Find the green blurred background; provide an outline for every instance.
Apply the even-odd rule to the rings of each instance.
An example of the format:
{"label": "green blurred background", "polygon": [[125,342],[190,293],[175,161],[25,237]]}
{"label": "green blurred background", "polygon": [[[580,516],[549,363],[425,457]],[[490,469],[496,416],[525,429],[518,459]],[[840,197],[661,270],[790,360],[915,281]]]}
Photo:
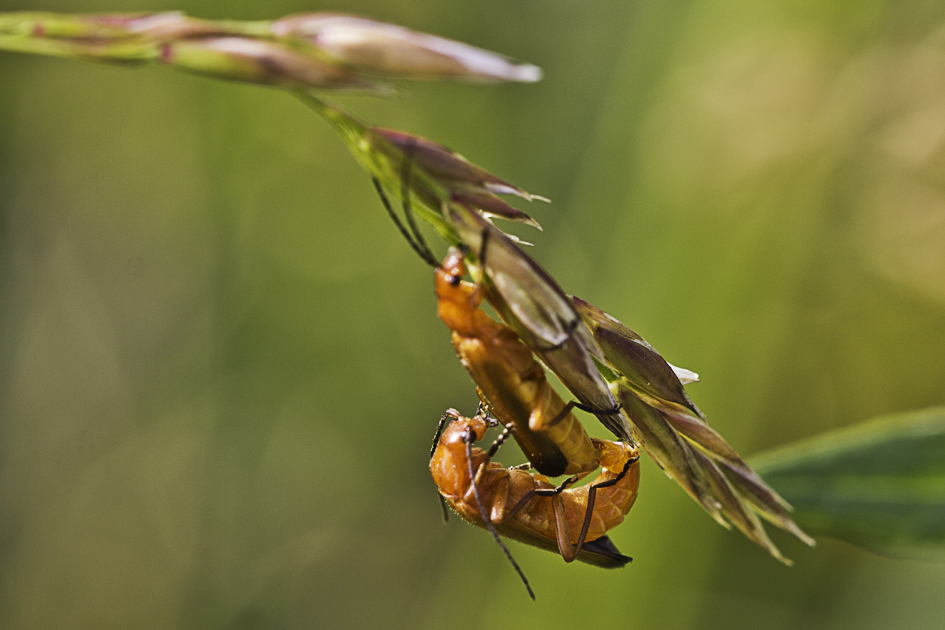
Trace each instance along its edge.
{"label": "green blurred background", "polygon": [[[635,563],[614,573],[565,563],[551,554],[512,544],[539,597],[533,604],[489,535],[453,519],[444,527],[426,464],[435,422],[449,405],[472,413],[476,395],[435,314],[431,275],[386,218],[367,178],[324,122],[278,90],[219,82],[159,68],[128,69],[0,52],[0,628],[936,628],[945,625],[945,565],[879,557],[828,539],[811,551],[779,532],[773,537],[797,566],[786,569],[738,534],[724,531],[647,460],[638,505],[612,537]],[[410,84],[401,98],[345,97],[343,102],[368,121],[413,132],[446,144],[495,173],[554,202],[527,206],[546,231],[515,230],[536,243],[533,253],[569,291],[594,302],[641,333],[672,362],[700,372],[704,381],[688,389],[714,425],[744,455],[884,413],[945,404],[945,7],[929,0],[856,1],[646,0],[580,3],[551,0],[403,3],[345,0],[329,3],[220,1],[156,5],[117,0],[0,2],[0,10],[117,11],[180,9],[198,17],[256,19],[312,10],[357,12],[471,43],[541,65],[547,78],[534,86]]]}

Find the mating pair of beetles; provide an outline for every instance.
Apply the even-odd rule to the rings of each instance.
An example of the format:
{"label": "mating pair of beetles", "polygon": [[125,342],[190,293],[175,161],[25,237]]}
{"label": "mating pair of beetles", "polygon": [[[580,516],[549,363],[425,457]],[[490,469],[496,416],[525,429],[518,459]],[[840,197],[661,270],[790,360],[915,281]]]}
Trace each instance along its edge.
{"label": "mating pair of beetles", "polygon": [[[435,272],[439,317],[451,329],[454,348],[477,385],[482,403],[478,415],[468,419],[452,408],[442,415],[431,454],[430,470],[443,500],[465,520],[490,530],[534,598],[526,578],[500,539],[500,534],[537,547],[559,552],[566,562],[578,560],[606,568],[622,567],[632,559],[618,552],[605,533],[621,523],[636,499],[639,481],[639,453],[636,445],[590,438],[572,410],[576,407],[599,413],[616,413],[620,410],[592,410],[574,402],[565,404],[548,382],[543,368],[513,330],[489,317],[481,308],[483,285],[464,281],[466,270],[463,252],[453,248]],[[530,463],[508,469],[491,460],[500,446],[511,435],[528,458]],[[487,452],[474,446],[489,428],[501,424],[504,428]],[[601,467],[600,475],[588,485],[571,488],[574,483]],[[571,475],[558,486],[553,485],[546,476]],[[486,256],[488,239],[483,239],[479,262]]]}
{"label": "mating pair of beetles", "polygon": [[[637,334],[592,305],[564,294],[551,277],[488,220],[492,216],[533,223],[530,218],[496,198],[493,191],[532,196],[479,169],[448,149],[424,139],[376,129],[388,142],[391,155],[400,155],[400,194],[407,226],[394,211],[378,178],[373,181],[383,205],[409,244],[435,271],[439,318],[451,329],[454,348],[477,386],[482,404],[473,419],[451,409],[442,416],[431,454],[430,469],[443,501],[463,518],[490,531],[534,597],[528,582],[500,539],[500,534],[558,553],[568,562],[578,560],[605,568],[622,567],[631,560],[620,553],[605,534],[623,521],[636,499],[639,481],[638,444],[723,527],[733,526],[785,564],[791,564],[766,535],[761,518],[790,533],[811,546],[815,543],[790,519],[790,506],[770,488],[711,426],[682,388],[698,376],[669,364]],[[434,223],[449,222],[448,240],[465,246],[451,249],[441,264],[431,251],[413,220],[410,202],[414,159],[421,182],[428,185],[433,173],[456,189],[442,199],[418,184],[417,189],[442,205]],[[572,411],[576,408],[595,414],[622,442],[591,439]],[[529,463],[507,469],[491,460],[509,436],[519,444]],[[538,355],[585,404],[567,403],[551,388]],[[506,322],[522,323],[521,332],[495,321],[479,307],[486,297]],[[475,447],[490,427],[502,427],[488,451]],[[579,480],[600,468],[599,477],[581,487],[573,487]],[[475,282],[465,281],[467,259],[470,264]],[[557,487],[547,478],[568,475]],[[521,322],[523,312],[533,326]]]}

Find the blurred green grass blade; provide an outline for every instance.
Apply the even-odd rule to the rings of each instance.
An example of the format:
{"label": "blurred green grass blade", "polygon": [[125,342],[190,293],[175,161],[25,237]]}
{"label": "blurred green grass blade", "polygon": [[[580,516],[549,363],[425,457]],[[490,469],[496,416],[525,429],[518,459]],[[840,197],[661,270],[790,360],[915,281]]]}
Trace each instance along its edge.
{"label": "blurred green grass blade", "polygon": [[795,508],[794,520],[810,533],[837,538],[880,553],[926,559],[945,560],[945,408],[940,407],[878,418],[855,426],[832,432],[753,457],[750,464]]}

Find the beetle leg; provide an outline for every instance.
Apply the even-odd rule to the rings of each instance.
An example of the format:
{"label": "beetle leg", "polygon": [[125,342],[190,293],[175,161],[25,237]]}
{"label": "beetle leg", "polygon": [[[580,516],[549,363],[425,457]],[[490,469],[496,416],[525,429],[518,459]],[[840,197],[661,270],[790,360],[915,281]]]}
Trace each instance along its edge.
{"label": "beetle leg", "polygon": [[477,256],[479,265],[479,278],[473,282],[474,290],[470,297],[471,304],[474,304],[474,308],[479,306],[483,301],[485,292],[485,279],[486,273],[485,260],[485,256],[490,236],[490,230],[484,229],[481,235],[480,249]]}
{"label": "beetle leg", "polygon": [[576,408],[589,413],[605,415],[615,415],[620,413],[622,405],[618,403],[612,408],[604,410],[596,409],[588,405],[585,405],[576,401],[572,400],[565,405],[562,409],[547,426],[552,426],[563,419],[569,413]]}
{"label": "beetle leg", "polygon": [[498,524],[504,523],[508,518],[506,511],[506,507],[508,500],[510,485],[510,477],[507,473],[496,482],[490,517],[493,523]]}
{"label": "beetle leg", "polygon": [[485,267],[487,246],[489,242],[490,234],[490,230],[487,228],[483,230],[481,237],[480,248],[478,256],[483,275],[485,271]]}
{"label": "beetle leg", "polygon": [[[618,483],[627,473],[630,467],[638,458],[629,458],[620,473],[614,478],[591,486],[588,491],[587,504],[585,515],[581,530],[576,544],[571,555],[570,559],[562,552],[566,562],[570,562],[574,560],[580,552],[584,544],[590,525],[598,489],[612,486]],[[569,530],[568,535],[568,546],[571,547]],[[560,533],[559,535],[559,546],[560,544]]]}
{"label": "beetle leg", "polygon": [[506,514],[506,520],[510,519],[522,509],[536,496],[555,497],[580,479],[580,475],[575,475],[565,479],[557,488],[539,488],[530,490],[526,492],[516,505]]}
{"label": "beetle leg", "polygon": [[550,344],[546,346],[540,343],[536,339],[533,349],[542,352],[552,352],[560,349],[566,345],[570,340],[573,333],[580,321],[579,315],[566,324],[565,336],[563,340],[556,344]]}
{"label": "beetle leg", "polygon": [[477,411],[477,415],[483,415],[487,418],[497,419],[493,407],[480,387],[477,386],[476,390],[479,401]]}
{"label": "beetle leg", "polygon": [[561,556],[568,563],[573,562],[577,556],[580,550],[580,544],[576,549],[572,545],[570,535],[570,529],[567,518],[566,511],[563,499],[559,496],[552,497],[552,506],[554,515],[556,538]]}

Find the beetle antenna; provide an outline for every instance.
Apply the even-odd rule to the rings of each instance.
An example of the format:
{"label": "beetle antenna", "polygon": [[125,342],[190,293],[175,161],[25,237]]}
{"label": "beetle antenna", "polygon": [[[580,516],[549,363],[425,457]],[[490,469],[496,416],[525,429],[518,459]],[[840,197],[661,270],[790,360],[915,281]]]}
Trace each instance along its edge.
{"label": "beetle antenna", "polygon": [[511,423],[504,427],[504,429],[496,439],[488,452],[488,456],[490,459],[495,455],[502,444],[504,444],[511,435],[514,428]]}
{"label": "beetle antenna", "polygon": [[421,258],[425,262],[434,266],[438,266],[435,260],[431,261],[431,255],[428,251],[424,251],[415,241],[395,212],[380,182],[376,177],[372,177],[372,181],[386,211],[402,235],[411,247]]}
{"label": "beetle antenna", "polygon": [[[432,459],[443,431],[448,423],[459,415],[457,411],[451,408],[446,411],[440,418],[431,449],[430,458]],[[438,493],[439,500],[443,516],[444,523],[448,522],[449,514],[446,502],[442,495]]]}
{"label": "beetle antenna", "polygon": [[464,438],[466,445],[467,463],[470,480],[474,493],[482,520],[484,524],[490,532],[516,571],[523,582],[532,600],[535,601],[535,595],[529,583],[522,570],[502,541],[491,520],[485,510],[475,478],[475,472],[473,468],[472,447],[474,437],[471,431],[467,428]]}
{"label": "beetle antenna", "polygon": [[459,412],[452,408],[449,408],[440,418],[434,438],[430,454],[430,459],[432,459],[443,431],[451,419],[455,419],[459,417]]}
{"label": "beetle antenna", "polygon": [[438,262],[426,242],[416,224],[410,202],[410,184],[416,146],[416,140],[410,139],[406,152],[407,158],[403,163],[401,175],[401,198],[403,202],[403,209],[405,217],[409,225],[418,249],[422,251],[421,256],[431,266],[438,267]]}

